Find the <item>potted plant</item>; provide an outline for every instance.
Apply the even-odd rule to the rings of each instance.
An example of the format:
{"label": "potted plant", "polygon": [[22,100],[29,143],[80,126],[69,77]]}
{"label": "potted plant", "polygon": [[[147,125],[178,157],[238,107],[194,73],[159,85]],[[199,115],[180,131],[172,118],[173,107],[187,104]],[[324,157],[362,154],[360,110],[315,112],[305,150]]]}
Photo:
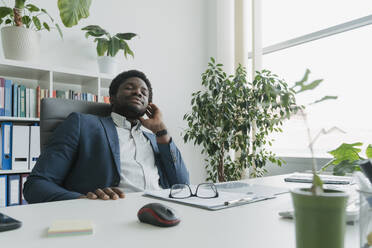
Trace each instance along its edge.
{"label": "potted plant", "polygon": [[13,8],[5,6],[0,7],[0,25],[5,25],[1,30],[1,34],[4,54],[5,58],[19,60],[37,60],[39,55],[40,48],[40,38],[37,32],[44,30],[50,31],[52,28],[49,23],[41,18],[48,17],[49,21],[54,24],[60,35],[62,38],[62,33],[57,23],[54,23],[54,19],[50,16],[46,10],[38,7],[33,4],[26,4],[26,0],[15,0],[15,4]]}
{"label": "potted plant", "polygon": [[[291,190],[291,194],[293,202],[295,219],[296,243],[296,248],[332,248],[330,247],[340,248],[344,248],[344,236],[346,221],[345,214],[348,196],[345,192],[327,189],[323,189],[323,183],[318,174],[316,162],[313,151],[314,144],[319,135],[313,140],[308,122],[307,117],[303,108],[299,111],[302,116],[307,130],[309,147],[311,153],[313,164],[312,168],[313,176],[313,182],[311,188],[299,188]],[[299,88],[295,93],[299,93],[316,88],[323,80],[317,80],[311,83],[307,83],[309,71],[308,69],[303,79],[294,85]],[[313,103],[318,103],[330,99],[338,98],[334,96],[326,96]]]}
{"label": "potted plant", "polygon": [[[202,83],[204,90],[193,93],[191,103],[193,112],[183,115],[188,124],[188,128],[184,131],[184,142],[192,141],[202,147],[202,153],[208,155],[205,160],[208,176],[207,181],[219,182],[242,179],[243,171],[254,163],[256,167],[256,176],[264,173],[266,160],[281,165],[282,160],[275,157],[275,155],[264,146],[271,146],[271,140],[268,136],[270,132],[281,131],[280,127],[284,118],[301,108],[295,104],[294,91],[289,88],[285,82],[267,70],[259,72],[253,82],[248,82],[245,69],[240,65],[236,70],[235,75],[229,76],[222,70],[222,64],[217,64],[212,57],[207,69],[202,75]],[[237,159],[233,159],[228,152],[232,150],[240,153]],[[252,122],[256,123],[257,130],[252,137]]]}
{"label": "potted plant", "polygon": [[90,25],[81,29],[86,31],[85,37],[87,38],[90,36],[95,37],[94,42],[97,42],[97,45],[96,49],[98,57],[98,66],[101,73],[116,74],[116,63],[114,59],[119,50],[123,50],[125,58],[129,55],[134,56],[133,52],[126,41],[131,39],[137,35],[134,33],[118,33],[112,36],[104,29],[97,25]]}

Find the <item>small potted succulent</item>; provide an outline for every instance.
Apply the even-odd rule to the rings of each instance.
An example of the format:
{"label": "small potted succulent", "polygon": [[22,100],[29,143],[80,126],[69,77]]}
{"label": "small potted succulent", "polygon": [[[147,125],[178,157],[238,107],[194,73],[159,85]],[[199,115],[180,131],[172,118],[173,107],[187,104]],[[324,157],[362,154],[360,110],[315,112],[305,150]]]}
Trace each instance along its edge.
{"label": "small potted succulent", "polygon": [[[45,9],[37,7],[36,5],[29,3],[26,4],[26,0],[16,0],[13,8],[6,6],[0,6],[0,25],[3,26],[1,30],[1,34],[4,53],[4,57],[8,59],[23,60],[37,60],[39,55],[40,47],[40,38],[38,32],[44,30],[50,31],[53,27],[49,24],[52,23],[58,31],[62,38],[62,33],[60,27],[55,23],[53,18],[48,13]],[[47,17],[48,21],[44,20],[44,17]]]}
{"label": "small potted succulent", "polygon": [[100,73],[115,74],[116,72],[116,62],[114,58],[120,50],[123,50],[125,58],[129,55],[134,56],[133,52],[126,41],[131,39],[138,35],[134,33],[118,33],[112,36],[104,29],[97,25],[89,25],[81,29],[86,31],[85,37],[87,38],[90,36],[95,37],[94,42],[97,42],[97,46],[96,49],[98,57],[97,61]]}

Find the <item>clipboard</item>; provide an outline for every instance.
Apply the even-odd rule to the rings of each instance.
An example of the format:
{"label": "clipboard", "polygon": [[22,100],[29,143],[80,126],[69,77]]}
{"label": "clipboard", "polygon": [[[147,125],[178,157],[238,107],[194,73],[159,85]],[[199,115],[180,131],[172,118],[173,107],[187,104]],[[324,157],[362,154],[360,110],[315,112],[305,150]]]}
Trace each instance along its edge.
{"label": "clipboard", "polygon": [[170,189],[162,189],[164,190],[149,191],[145,191],[143,196],[147,197],[151,197],[159,199],[178,203],[191,206],[213,211],[218,210],[239,206],[252,203],[269,199],[272,199],[276,197],[275,195],[267,196],[248,195],[243,193],[239,193],[227,192],[219,191],[219,196],[215,198],[208,198],[208,199],[196,197],[191,197],[182,199],[172,198],[169,197]]}

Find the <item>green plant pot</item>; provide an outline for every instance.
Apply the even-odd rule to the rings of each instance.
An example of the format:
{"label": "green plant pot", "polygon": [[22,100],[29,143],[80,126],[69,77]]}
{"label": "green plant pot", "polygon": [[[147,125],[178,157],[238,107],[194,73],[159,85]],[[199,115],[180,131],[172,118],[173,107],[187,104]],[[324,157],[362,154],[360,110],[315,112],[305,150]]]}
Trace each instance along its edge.
{"label": "green plant pot", "polygon": [[341,191],[331,190],[324,190],[324,193],[315,196],[307,189],[293,189],[291,192],[294,208],[296,239],[296,248],[344,248],[344,238],[346,219],[347,194]]}

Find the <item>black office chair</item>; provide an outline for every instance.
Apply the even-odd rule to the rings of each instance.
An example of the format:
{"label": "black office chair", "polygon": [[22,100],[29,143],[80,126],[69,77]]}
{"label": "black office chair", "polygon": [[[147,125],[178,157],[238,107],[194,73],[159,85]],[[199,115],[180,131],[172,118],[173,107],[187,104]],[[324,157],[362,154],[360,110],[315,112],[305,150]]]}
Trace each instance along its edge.
{"label": "black office chair", "polygon": [[52,134],[57,126],[68,117],[69,114],[73,112],[77,112],[97,115],[100,116],[106,116],[110,115],[111,111],[110,104],[84,101],[65,99],[47,98],[41,99],[40,120],[40,151],[42,152],[44,148],[47,144]]}

